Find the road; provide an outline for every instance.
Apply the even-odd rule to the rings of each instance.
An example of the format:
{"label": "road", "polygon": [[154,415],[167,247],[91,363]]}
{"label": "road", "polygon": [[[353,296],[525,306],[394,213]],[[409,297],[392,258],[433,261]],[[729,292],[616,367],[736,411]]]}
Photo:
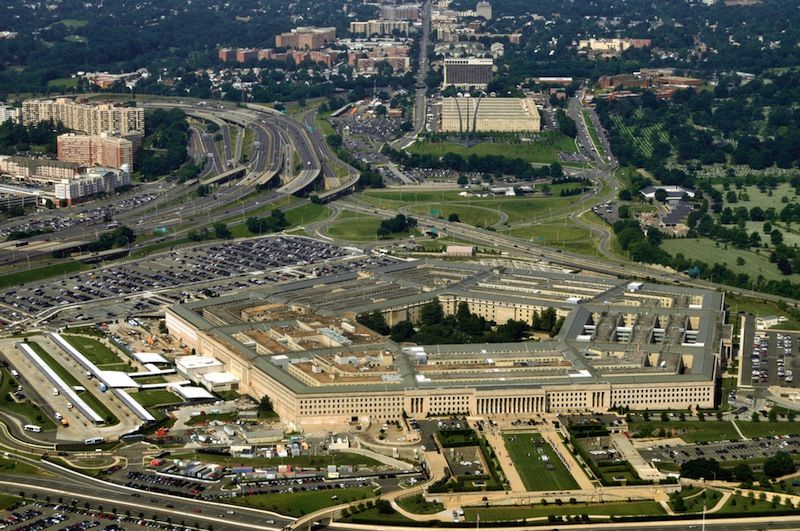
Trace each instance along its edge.
{"label": "road", "polygon": [[427,118],[427,86],[426,82],[430,67],[428,53],[428,47],[430,43],[431,32],[432,0],[427,0],[423,5],[421,21],[422,27],[419,50],[419,63],[416,75],[415,91],[414,120],[414,129],[404,136],[394,141],[392,144],[396,149],[401,149],[407,147],[416,140],[417,136],[425,130]]}

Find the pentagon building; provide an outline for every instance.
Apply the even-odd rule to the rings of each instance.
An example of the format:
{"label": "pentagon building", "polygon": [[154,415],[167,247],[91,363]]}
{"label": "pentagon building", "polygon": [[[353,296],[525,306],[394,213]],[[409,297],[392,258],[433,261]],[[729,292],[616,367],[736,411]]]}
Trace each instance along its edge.
{"label": "pentagon building", "polygon": [[[309,279],[293,283],[244,291],[235,295],[177,305],[166,311],[169,331],[199,355],[215,358],[240,380],[240,391],[258,398],[268,394],[278,415],[296,425],[340,422],[435,415],[523,415],[544,412],[604,411],[616,406],[628,406],[634,410],[714,406],[719,356],[727,349],[722,294],[709,290],[622,281],[608,278],[494,268],[473,264],[415,261],[349,274]],[[358,323],[357,315],[379,310],[391,325],[403,320],[417,321],[422,306],[438,297],[447,315],[455,312],[459,302],[466,302],[472,312],[498,323],[513,319],[530,321],[534,312],[552,308],[566,320],[555,338],[503,344],[400,345]]]}

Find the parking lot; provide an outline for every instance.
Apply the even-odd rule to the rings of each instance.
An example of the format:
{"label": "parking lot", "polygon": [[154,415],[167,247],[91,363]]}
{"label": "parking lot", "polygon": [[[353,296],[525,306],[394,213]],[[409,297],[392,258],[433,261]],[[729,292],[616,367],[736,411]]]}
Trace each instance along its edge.
{"label": "parking lot", "polygon": [[150,529],[181,530],[186,529],[185,525],[171,524],[165,521],[152,521],[153,514],[130,516],[99,511],[95,508],[87,509],[83,504],[67,503],[27,502],[0,512],[0,529],[12,529],[16,531],[31,531],[48,529],[62,531],[79,531],[93,529],[97,531],[116,531],[140,529]]}
{"label": "parking lot", "polygon": [[704,444],[700,443],[683,445],[660,445],[638,450],[645,460],[656,465],[660,462],[680,464],[687,461],[700,458],[713,459],[720,462],[745,460],[769,457],[779,452],[787,452],[795,455],[800,449],[800,436],[777,436],[770,438],[753,439],[746,441],[724,442]]}
{"label": "parking lot", "polygon": [[776,386],[793,387],[795,383],[794,375],[800,368],[799,350],[800,346],[800,336],[795,333],[780,332],[767,330],[755,330],[750,319],[745,331],[743,342],[745,347],[741,371],[741,384],[762,387]]}
{"label": "parking lot", "polygon": [[[267,273],[277,269],[304,266],[337,258],[353,256],[354,252],[328,243],[310,239],[279,236],[229,243],[208,245],[185,250],[176,250],[131,262],[61,278],[44,283],[9,289],[3,293],[5,305],[0,308],[0,322],[8,324],[49,309],[92,301],[164,290],[181,286],[249,275],[249,279],[240,279],[230,289],[256,284],[278,282],[289,273]],[[137,302],[139,312],[161,306],[158,301],[146,298]],[[340,267],[344,270],[370,265],[352,263]],[[74,316],[77,321],[86,319],[80,313]],[[299,273],[300,279],[307,274]],[[310,268],[311,275],[315,268]]]}
{"label": "parking lot", "polygon": [[100,224],[112,218],[116,214],[128,211],[145,205],[159,196],[154,193],[144,193],[122,199],[112,207],[103,207],[89,208],[70,215],[64,215],[63,212],[54,211],[43,213],[36,219],[29,219],[22,222],[6,224],[0,227],[0,239],[5,240],[12,232],[29,232],[38,231],[50,233],[82,225]]}

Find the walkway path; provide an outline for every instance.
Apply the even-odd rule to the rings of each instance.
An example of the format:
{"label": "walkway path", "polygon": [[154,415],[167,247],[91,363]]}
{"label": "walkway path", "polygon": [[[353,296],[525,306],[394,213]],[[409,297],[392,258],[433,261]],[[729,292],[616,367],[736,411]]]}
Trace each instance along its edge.
{"label": "walkway path", "polygon": [[561,439],[549,423],[545,423],[539,430],[543,438],[550,443],[563,459],[569,471],[578,484],[580,489],[593,489],[594,485],[581,466],[570,451],[566,447]]}
{"label": "walkway path", "polygon": [[512,492],[524,492],[527,490],[509,453],[502,435],[498,432],[494,431],[486,431],[486,439],[491,447],[493,448],[507,481]]}

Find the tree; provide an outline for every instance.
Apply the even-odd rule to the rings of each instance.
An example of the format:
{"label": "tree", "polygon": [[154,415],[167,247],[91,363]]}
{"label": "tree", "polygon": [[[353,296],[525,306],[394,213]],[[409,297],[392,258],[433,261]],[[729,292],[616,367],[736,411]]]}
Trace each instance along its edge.
{"label": "tree", "polygon": [[264,395],[259,402],[258,411],[260,416],[270,415],[274,412],[273,407],[272,401],[268,395]]}
{"label": "tree", "polygon": [[394,342],[402,342],[410,340],[414,335],[415,332],[413,324],[409,321],[405,320],[399,322],[391,328],[390,337]]}
{"label": "tree", "polygon": [[213,227],[215,234],[218,238],[225,239],[232,239],[232,234],[230,230],[224,222],[218,222],[213,225]]}
{"label": "tree", "polygon": [[773,246],[777,246],[783,242],[783,238],[782,234],[778,229],[774,229],[770,234],[770,240]]}
{"label": "tree", "polygon": [[771,422],[777,422],[778,420],[778,413],[776,408],[771,408],[768,414],[768,420]]}
{"label": "tree", "polygon": [[660,202],[665,202],[668,196],[667,191],[662,188],[660,188],[655,191],[655,199]]}
{"label": "tree", "polygon": [[790,454],[786,452],[779,452],[770,457],[764,462],[763,469],[765,475],[772,479],[789,474],[795,471],[795,466]]}
{"label": "tree", "polygon": [[755,478],[753,471],[750,465],[746,463],[739,463],[734,467],[733,471],[733,475],[736,480],[745,483],[752,482]]}
{"label": "tree", "polygon": [[420,323],[423,325],[436,325],[441,323],[444,318],[444,311],[441,304],[437,298],[422,306],[420,313]]}
{"label": "tree", "polygon": [[460,216],[456,213],[451,213],[448,217],[448,221],[451,222],[460,222]]}

